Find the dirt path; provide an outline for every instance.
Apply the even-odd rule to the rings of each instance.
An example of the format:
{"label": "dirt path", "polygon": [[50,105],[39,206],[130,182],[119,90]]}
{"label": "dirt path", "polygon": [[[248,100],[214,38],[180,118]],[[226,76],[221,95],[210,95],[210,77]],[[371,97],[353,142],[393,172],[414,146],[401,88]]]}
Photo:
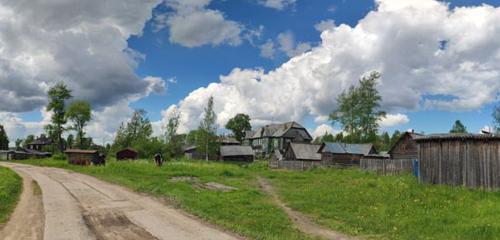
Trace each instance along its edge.
{"label": "dirt path", "polygon": [[307,234],[318,237],[323,239],[336,240],[351,240],[356,239],[342,234],[325,228],[318,225],[312,221],[306,216],[299,212],[295,211],[284,204],[280,199],[273,187],[265,178],[259,177],[258,180],[260,185],[264,192],[265,192],[271,196],[276,204],[283,209],[294,223],[299,230]]}
{"label": "dirt path", "polygon": [[23,189],[20,200],[6,225],[0,229],[0,236],[5,240],[11,240],[28,239],[39,240],[43,239],[44,219],[44,214],[41,191],[36,182],[28,175],[22,172],[17,172],[23,179]]}
{"label": "dirt path", "polygon": [[238,239],[238,237],[203,223],[199,220],[177,209],[171,208],[148,196],[141,195],[122,187],[104,182],[92,177],[57,168],[46,168],[10,163],[0,163],[0,165],[9,167],[21,174],[32,178],[37,181],[43,192],[43,202],[45,221],[43,239],[58,240],[76,240],[80,239],[97,240],[119,239],[125,240],[146,239],[157,239],[182,240],[186,239],[215,240]]}

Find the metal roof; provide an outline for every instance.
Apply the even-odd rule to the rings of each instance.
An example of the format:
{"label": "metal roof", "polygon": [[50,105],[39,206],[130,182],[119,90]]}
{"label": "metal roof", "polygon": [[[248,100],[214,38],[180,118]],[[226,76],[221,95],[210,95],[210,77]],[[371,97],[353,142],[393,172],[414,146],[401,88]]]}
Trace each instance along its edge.
{"label": "metal roof", "polygon": [[433,134],[419,137],[415,139],[418,142],[424,141],[443,140],[500,140],[500,135],[496,134],[482,134],[462,133],[448,133],[444,134]]}
{"label": "metal roof", "polygon": [[221,146],[220,148],[220,152],[222,157],[229,156],[254,156],[254,152],[252,148],[249,146],[241,146],[233,145],[230,145],[226,146]]}
{"label": "metal roof", "polygon": [[329,153],[344,154],[368,155],[372,149],[373,148],[373,144],[349,144],[337,142],[325,142],[320,148],[318,151]]}
{"label": "metal roof", "polygon": [[310,144],[302,143],[290,143],[289,147],[291,148],[294,153],[295,157],[299,160],[317,160],[317,161],[321,160],[321,154],[319,153],[318,152],[321,145]]}

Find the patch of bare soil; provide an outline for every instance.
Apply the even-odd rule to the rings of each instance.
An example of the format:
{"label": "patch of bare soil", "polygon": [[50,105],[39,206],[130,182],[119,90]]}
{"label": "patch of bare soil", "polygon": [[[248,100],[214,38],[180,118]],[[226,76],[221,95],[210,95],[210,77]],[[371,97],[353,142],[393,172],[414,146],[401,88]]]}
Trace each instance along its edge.
{"label": "patch of bare soil", "polygon": [[134,240],[138,239],[145,240],[155,240],[157,239],[148,232],[132,223],[124,214],[118,212],[108,211],[102,211],[104,212],[94,213],[91,214],[87,212],[83,214],[84,221],[89,228],[95,235],[97,240]]}
{"label": "patch of bare soil", "polygon": [[315,223],[309,218],[303,214],[292,209],[287,206],[280,200],[278,195],[271,184],[267,180],[263,178],[259,177],[258,180],[261,187],[263,191],[270,195],[275,203],[277,205],[283,209],[299,230],[307,234],[318,237],[323,239],[334,240],[351,240],[357,238],[350,237],[345,235],[320,226]]}
{"label": "patch of bare soil", "polygon": [[198,182],[198,177],[188,176],[177,176],[179,177],[174,177],[170,178],[170,181],[175,183],[180,182],[190,182],[190,183],[194,182]]}
{"label": "patch of bare soil", "polygon": [[8,222],[0,230],[0,235],[2,239],[9,240],[32,239],[34,240],[43,239],[44,227],[44,213],[41,190],[37,183],[33,179],[26,175],[21,173],[23,180],[23,189],[20,200]]}
{"label": "patch of bare soil", "polygon": [[193,184],[194,187],[200,189],[205,189],[214,191],[229,192],[237,190],[237,188],[214,182],[209,182],[207,183],[197,183]]}

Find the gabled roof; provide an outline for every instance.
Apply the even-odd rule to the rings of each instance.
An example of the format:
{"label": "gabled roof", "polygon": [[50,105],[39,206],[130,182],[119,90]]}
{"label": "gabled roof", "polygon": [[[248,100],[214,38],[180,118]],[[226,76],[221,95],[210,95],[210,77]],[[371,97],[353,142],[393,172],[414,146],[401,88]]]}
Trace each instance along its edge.
{"label": "gabled roof", "polygon": [[234,138],[225,136],[223,136],[219,138],[219,143],[224,144],[229,144],[227,145],[231,144],[235,145],[242,144],[239,141]]}
{"label": "gabled roof", "polygon": [[325,153],[346,154],[367,155],[369,155],[371,150],[373,149],[373,144],[349,144],[337,142],[326,142],[321,145],[321,146],[318,151],[318,152]]}
{"label": "gabled roof", "polygon": [[424,137],[424,135],[422,134],[411,132],[404,132],[400,137],[393,145],[388,152],[389,154],[393,154],[392,153],[394,149],[400,142],[401,141],[407,136],[408,136],[412,139],[415,140],[419,138]]}
{"label": "gabled roof", "polygon": [[317,161],[321,160],[321,154],[318,153],[318,151],[321,146],[321,145],[310,144],[304,143],[293,143],[293,142],[289,144],[289,145],[295,156],[297,160],[313,160]]}
{"label": "gabled roof", "polygon": [[254,156],[254,152],[252,148],[249,146],[241,146],[233,145],[230,145],[226,146],[221,146],[220,148],[220,152],[222,157],[231,156]]}
{"label": "gabled roof", "polygon": [[[247,131],[246,134],[245,139],[254,139],[268,137],[281,137],[287,133],[290,129],[302,129],[306,131],[307,132],[307,130],[301,125],[297,123],[292,121],[293,122],[289,122],[280,124],[273,124],[267,125],[258,129],[254,131]],[[307,136],[312,139],[309,134],[309,133],[306,133],[310,136]]]}
{"label": "gabled roof", "polygon": [[482,134],[462,133],[448,133],[444,134],[433,134],[420,137],[415,140],[418,141],[422,141],[443,140],[451,140],[449,139],[458,140],[466,140],[470,139],[479,140],[500,140],[500,135],[496,134]]}

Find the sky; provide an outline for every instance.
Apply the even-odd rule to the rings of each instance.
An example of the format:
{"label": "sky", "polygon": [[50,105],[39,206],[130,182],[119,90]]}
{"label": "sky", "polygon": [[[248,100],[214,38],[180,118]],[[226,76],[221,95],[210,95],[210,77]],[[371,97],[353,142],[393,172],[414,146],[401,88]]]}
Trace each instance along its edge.
{"label": "sky", "polygon": [[500,0],[483,1],[471,0],[450,1],[420,0],[242,0],[236,1],[214,0],[70,0],[64,1],[0,0],[0,124],[4,125],[12,142],[29,134],[40,134],[51,117],[44,107],[47,103],[46,91],[61,80],[73,90],[74,100],[88,100],[93,106],[93,119],[86,131],[97,143],[112,141],[120,123],[127,120],[135,109],[145,109],[154,126],[155,135],[160,135],[168,119],[176,113],[181,115],[180,133],[197,128],[209,97],[214,96],[218,124],[222,133],[226,122],[237,113],[249,113],[254,127],[277,122],[296,121],[303,124],[315,137],[326,132],[338,133],[341,127],[328,122],[328,114],[337,107],[336,97],[344,90],[372,71],[380,71],[382,75],[377,87],[383,98],[381,106],[388,114],[380,123],[382,131],[414,129],[418,132],[433,133],[448,132],[455,120],[461,120],[471,132],[478,132],[484,127],[492,124],[491,112],[500,99]]}

